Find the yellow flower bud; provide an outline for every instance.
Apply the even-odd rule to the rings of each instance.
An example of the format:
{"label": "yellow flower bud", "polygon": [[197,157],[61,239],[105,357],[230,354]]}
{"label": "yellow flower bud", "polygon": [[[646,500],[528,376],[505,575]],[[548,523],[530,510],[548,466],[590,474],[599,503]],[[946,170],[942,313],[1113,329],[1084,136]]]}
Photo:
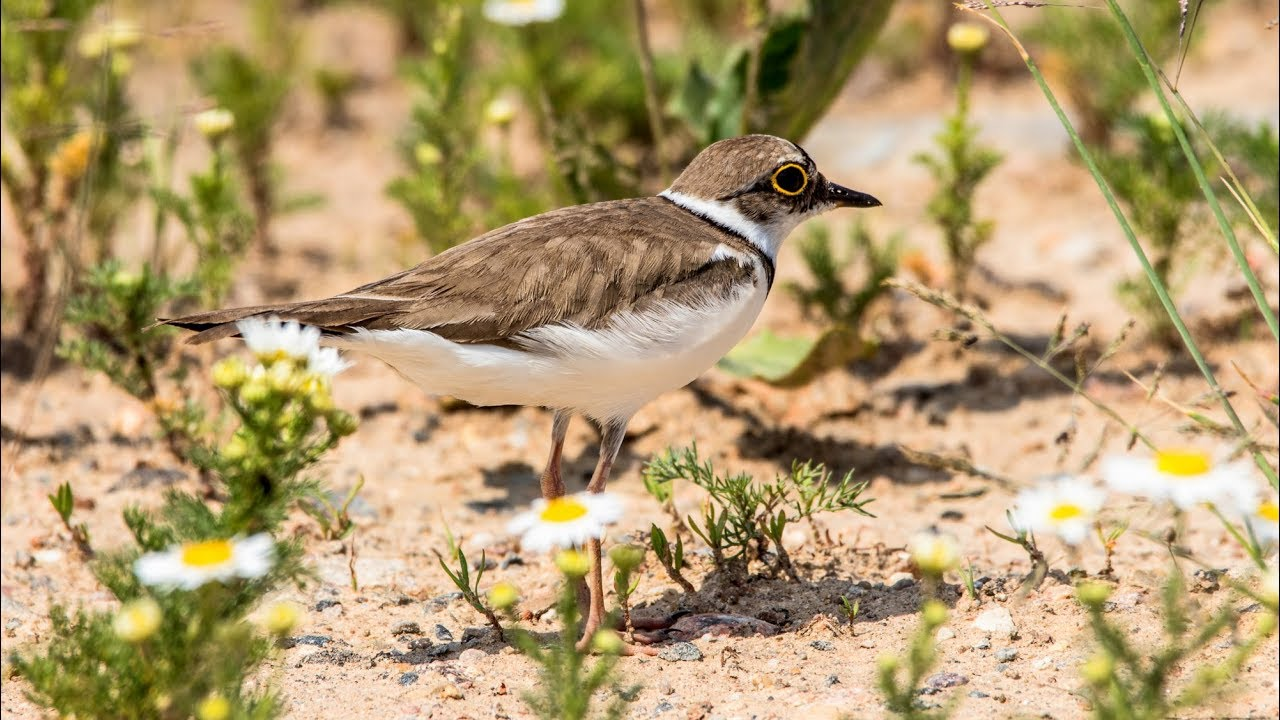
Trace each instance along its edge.
{"label": "yellow flower bud", "polygon": [[231,111],[223,108],[213,108],[199,113],[194,117],[194,123],[198,131],[210,142],[215,142],[219,140],[234,128],[235,118]]}
{"label": "yellow flower bud", "polygon": [[244,458],[248,452],[248,445],[242,435],[236,434],[231,437],[223,448],[221,454],[224,459],[232,462],[236,462]]}
{"label": "yellow flower bud", "polygon": [[267,608],[263,623],[268,632],[280,636],[287,635],[298,623],[301,617],[301,610],[296,603],[284,601],[274,603]]}
{"label": "yellow flower bud", "polygon": [[952,536],[933,532],[921,532],[912,537],[908,544],[909,553],[917,568],[926,575],[937,576],[959,565],[960,556],[958,544]]}
{"label": "yellow flower bud", "polygon": [[1099,653],[1090,658],[1081,668],[1081,673],[1085,680],[1091,684],[1098,685],[1106,683],[1112,675],[1114,670],[1114,662],[1111,657],[1103,653]]}
{"label": "yellow flower bud", "polygon": [[1095,608],[1099,608],[1106,602],[1110,595],[1111,589],[1108,585],[1097,582],[1084,582],[1079,585],[1076,590],[1078,600],[1087,607]]}
{"label": "yellow flower bud", "polygon": [[84,58],[96,58],[108,51],[126,51],[135,47],[140,43],[142,35],[141,31],[137,24],[128,20],[114,20],[106,25],[83,35],[76,48]]}
{"label": "yellow flower bud", "polygon": [[508,582],[499,582],[490,589],[488,593],[488,602],[494,608],[500,610],[506,610],[515,606],[519,599],[519,591],[514,585]]}
{"label": "yellow flower bud", "polygon": [[491,124],[502,127],[510,124],[514,119],[516,112],[516,106],[511,100],[503,96],[499,96],[490,101],[486,106],[484,110],[484,114],[485,120]]}
{"label": "yellow flower bud", "polygon": [[92,130],[81,130],[63,142],[55,151],[49,162],[53,174],[69,182],[77,180],[83,176],[88,167],[91,152],[98,134]]}
{"label": "yellow flower bud", "polygon": [[609,551],[609,556],[611,561],[618,570],[628,574],[633,571],[645,560],[645,548],[639,545],[631,544],[622,544],[613,546]]}
{"label": "yellow flower bud", "polygon": [[251,374],[241,387],[239,393],[241,401],[246,404],[253,405],[258,404],[264,401],[270,396],[271,390],[264,373],[255,372]]}
{"label": "yellow flower bud", "polygon": [[883,655],[878,659],[877,663],[879,670],[883,673],[896,671],[899,665],[898,659],[892,655]]}
{"label": "yellow flower bud", "polygon": [[157,603],[149,597],[144,597],[125,604],[118,612],[113,621],[113,630],[118,637],[127,642],[134,643],[140,642],[151,636],[160,626],[162,619],[162,612]]}
{"label": "yellow flower bud", "polygon": [[989,31],[983,23],[961,22],[954,24],[948,29],[947,36],[948,45],[957,52],[964,54],[973,54],[981,50],[989,40]]}
{"label": "yellow flower bud", "polygon": [[226,698],[215,692],[207,696],[198,703],[195,713],[197,720],[227,720],[231,713],[231,704]]}
{"label": "yellow flower bud", "polygon": [[229,357],[215,364],[212,370],[212,380],[216,386],[226,389],[236,389],[245,383],[249,376],[248,368],[240,358],[234,357]]}
{"label": "yellow flower bud", "polygon": [[623,642],[616,632],[609,630],[601,630],[596,632],[591,641],[592,650],[604,654],[619,654],[623,649]]}
{"label": "yellow flower bud", "polygon": [[921,610],[922,618],[926,624],[933,626],[939,626],[946,622],[948,617],[948,612],[945,604],[937,600],[928,600],[924,604]]}
{"label": "yellow flower bud", "polygon": [[437,146],[424,142],[416,145],[414,149],[414,156],[419,165],[426,167],[437,165],[443,161],[443,154]]}
{"label": "yellow flower bud", "polygon": [[555,557],[555,563],[562,573],[571,578],[577,578],[584,577],[590,571],[590,561],[585,554],[577,550],[570,549],[560,551]]}

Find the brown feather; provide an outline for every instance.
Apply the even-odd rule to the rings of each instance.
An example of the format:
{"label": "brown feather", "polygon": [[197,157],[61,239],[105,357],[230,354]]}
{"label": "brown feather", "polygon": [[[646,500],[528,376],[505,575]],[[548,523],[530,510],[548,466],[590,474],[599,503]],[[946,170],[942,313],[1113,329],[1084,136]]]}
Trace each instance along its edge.
{"label": "brown feather", "polygon": [[[345,333],[357,329],[426,329],[454,342],[508,344],[512,337],[533,328],[554,323],[573,323],[591,329],[607,324],[611,314],[664,299],[680,301],[697,289],[683,282],[710,269],[710,259],[719,243],[758,256],[771,269],[770,261],[746,241],[660,198],[652,197],[564,208],[521,220],[442,253],[411,269],[327,299],[211,311],[160,322],[198,331],[188,342],[201,343],[236,335],[235,322],[249,317],[274,316],[321,328],[325,333]],[[750,278],[750,269],[736,262],[715,264],[736,266]]]}

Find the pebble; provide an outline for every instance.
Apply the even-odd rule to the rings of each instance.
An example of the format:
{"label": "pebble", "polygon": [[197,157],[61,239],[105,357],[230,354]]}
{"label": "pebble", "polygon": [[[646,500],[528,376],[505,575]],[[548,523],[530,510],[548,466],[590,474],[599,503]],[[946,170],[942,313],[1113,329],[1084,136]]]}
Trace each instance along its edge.
{"label": "pebble", "polygon": [[702,652],[694,644],[687,642],[678,642],[662,649],[659,654],[660,658],[671,662],[684,661],[697,661],[703,658]]}
{"label": "pebble", "polygon": [[661,700],[654,708],[650,715],[652,717],[657,717],[657,716],[675,709],[674,705],[665,700]]}
{"label": "pebble", "polygon": [[988,698],[989,695],[979,690],[975,690],[969,691],[968,696],[974,698]]}
{"label": "pebble", "polygon": [[942,642],[955,638],[955,631],[948,627],[944,626],[938,629],[936,633],[936,642]]}
{"label": "pebble", "polygon": [[432,692],[437,696],[448,699],[463,699],[464,695],[458,687],[452,683],[445,681],[435,686]]}
{"label": "pebble", "polygon": [[831,651],[835,649],[834,644],[826,640],[815,640],[810,643],[810,647],[822,651]]}
{"label": "pebble", "polygon": [[988,649],[992,646],[989,640],[984,638],[974,644],[972,647],[977,650],[983,650]]}
{"label": "pebble", "polygon": [[657,689],[660,694],[666,695],[670,695],[675,692],[673,687],[670,682],[663,680],[658,684]]}
{"label": "pebble", "polygon": [[421,627],[417,622],[410,620],[405,620],[395,623],[392,627],[392,635],[421,634]]}
{"label": "pebble", "polygon": [[868,639],[863,641],[860,645],[860,647],[866,649],[870,649],[875,648],[875,643]]}
{"label": "pebble", "polygon": [[434,628],[434,633],[437,640],[444,642],[452,642],[454,639],[453,635],[448,628],[441,624],[436,624]]}
{"label": "pebble", "polygon": [[889,577],[888,582],[889,587],[894,590],[903,590],[915,585],[915,579],[910,573],[904,572],[896,572]]}
{"label": "pebble", "polygon": [[1033,661],[1032,665],[1033,669],[1040,670],[1048,668],[1053,662],[1053,658],[1050,656],[1046,656]]}
{"label": "pebble", "polygon": [[469,648],[461,652],[458,657],[458,662],[462,664],[471,665],[484,659],[486,655],[485,652],[477,648]]}
{"label": "pebble", "polygon": [[1010,638],[1016,637],[1017,629],[1012,617],[1008,610],[1002,607],[993,607],[981,612],[972,625],[978,629],[993,635]]}
{"label": "pebble", "polygon": [[399,677],[398,682],[401,685],[405,686],[413,684],[417,682],[419,678],[419,674],[414,672],[405,672]]}
{"label": "pebble", "polygon": [[824,680],[824,686],[829,687],[833,686],[836,684],[840,684],[840,681],[837,675],[832,674],[827,676]]}
{"label": "pebble", "polygon": [[929,677],[925,682],[928,687],[938,689],[954,687],[969,683],[968,677],[957,673],[949,672],[939,672]]}
{"label": "pebble", "polygon": [[303,635],[291,637],[283,638],[278,643],[279,647],[287,649],[300,645],[306,645],[318,647],[322,647],[331,642],[332,642],[332,637],[323,635]]}
{"label": "pebble", "polygon": [[27,569],[35,566],[35,559],[30,553],[23,550],[19,550],[15,552],[14,561],[15,566],[21,569]]}
{"label": "pebble", "polygon": [[1014,648],[1010,648],[1006,647],[997,651],[995,655],[996,660],[1003,663],[1015,660],[1018,656],[1018,650]]}

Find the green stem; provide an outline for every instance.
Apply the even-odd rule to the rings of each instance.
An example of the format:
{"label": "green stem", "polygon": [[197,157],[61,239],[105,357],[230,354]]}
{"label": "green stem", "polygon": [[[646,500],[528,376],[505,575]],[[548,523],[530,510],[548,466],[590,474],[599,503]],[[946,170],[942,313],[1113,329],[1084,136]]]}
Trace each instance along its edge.
{"label": "green stem", "polygon": [[[1241,437],[1248,437],[1248,433],[1226,394],[1219,385],[1214,374],[1182,319],[1162,282],[1158,276],[1123,212],[1109,184],[1098,167],[1091,153],[1051,90],[1035,62],[1017,40],[1002,15],[990,0],[983,0],[993,18],[1014,42],[1028,69],[1071,139],[1082,160],[1093,177],[1104,198],[1141,265],[1144,272],[1175,327],[1189,354],[1206,379],[1211,390],[1220,400],[1232,424]],[[1255,463],[1267,478],[1273,488],[1280,489],[1280,479],[1260,451],[1254,449],[1252,453]]]}
{"label": "green stem", "polygon": [[1226,217],[1178,118],[1171,107],[1153,68],[1151,59],[1116,0],[1107,0],[1109,7],[1119,23],[1146,78],[1173,130],[1224,237],[1274,338],[1280,340],[1280,327],[1255,274],[1250,267],[1231,226]]}

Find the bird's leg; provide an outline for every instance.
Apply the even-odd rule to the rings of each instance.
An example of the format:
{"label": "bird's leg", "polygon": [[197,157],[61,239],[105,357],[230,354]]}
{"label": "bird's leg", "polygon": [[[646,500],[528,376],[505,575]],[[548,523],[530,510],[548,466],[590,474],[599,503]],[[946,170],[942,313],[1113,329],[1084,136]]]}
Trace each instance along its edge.
{"label": "bird's leg", "polygon": [[[603,572],[602,565],[602,545],[600,539],[591,539],[588,543],[588,552],[591,563],[589,577],[590,597],[583,634],[578,644],[579,651],[588,651],[594,634],[604,626],[605,617]],[[597,467],[588,485],[588,492],[597,493],[603,492],[607,481],[625,435],[628,419],[602,422],[602,438],[600,456]],[[623,654],[656,654],[656,650],[624,643]]]}
{"label": "bird's leg", "polygon": [[553,417],[552,440],[552,445],[546,468],[540,478],[541,489],[544,499],[550,500],[565,495],[566,491],[561,472],[561,466],[563,445],[572,416],[572,412],[561,410],[556,410]]}

